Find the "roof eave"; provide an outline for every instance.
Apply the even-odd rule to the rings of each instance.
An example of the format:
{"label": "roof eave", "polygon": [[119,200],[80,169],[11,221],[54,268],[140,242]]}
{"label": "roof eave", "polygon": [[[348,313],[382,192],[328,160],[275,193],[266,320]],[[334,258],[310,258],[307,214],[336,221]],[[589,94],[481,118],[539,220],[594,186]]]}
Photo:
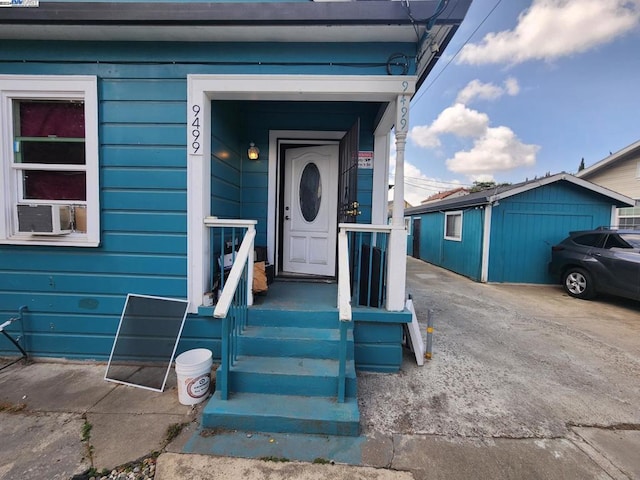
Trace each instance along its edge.
{"label": "roof eave", "polygon": [[405,210],[405,214],[415,214],[430,213],[438,211],[448,211],[492,204],[506,198],[523,193],[527,191],[560,181],[566,181],[611,199],[617,207],[630,206],[635,206],[635,200],[626,196],[570,174],[564,173],[557,174],[527,182],[522,184],[495,194],[491,195],[489,190],[486,195],[479,196],[475,196],[469,199],[468,196],[456,197],[461,200],[453,201],[445,199],[431,204],[414,207]]}
{"label": "roof eave", "polygon": [[[192,3],[172,2],[163,3],[149,2],[41,2],[37,8],[0,8],[0,22],[27,25],[58,24],[105,25],[137,25],[148,26],[179,25],[214,25],[221,26],[240,25],[249,26],[272,25],[357,25],[422,24],[435,13],[438,2],[433,0],[411,2],[411,15],[402,1],[371,0],[364,2],[229,2],[220,3],[212,2]],[[470,0],[463,0],[438,17],[437,25],[458,25],[463,19]]]}
{"label": "roof eave", "polygon": [[424,205],[413,207],[405,210],[406,215],[429,213],[441,211],[449,211],[470,208],[474,207],[485,206],[491,203],[487,196],[477,197],[470,200],[460,196],[460,201],[443,200]]}
{"label": "roof eave", "polygon": [[541,178],[523,185],[500,193],[492,196],[488,199],[492,202],[498,201],[539,187],[560,181],[566,181],[609,198],[616,201],[618,206],[625,205],[631,206],[635,205],[635,201],[629,197],[601,186],[567,173],[560,173],[550,176]]}
{"label": "roof eave", "polygon": [[640,152],[640,140],[622,149],[617,152],[612,154],[597,162],[589,167],[582,170],[575,175],[580,178],[589,176],[594,173],[614,163],[627,155],[632,154],[636,151]]}

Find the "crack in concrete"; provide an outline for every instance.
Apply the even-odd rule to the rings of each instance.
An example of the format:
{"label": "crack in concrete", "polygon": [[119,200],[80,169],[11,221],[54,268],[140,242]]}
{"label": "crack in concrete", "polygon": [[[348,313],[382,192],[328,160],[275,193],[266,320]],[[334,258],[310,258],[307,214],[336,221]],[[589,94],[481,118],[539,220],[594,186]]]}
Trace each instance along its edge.
{"label": "crack in concrete", "polygon": [[395,453],[396,448],[394,435],[391,435],[391,448],[392,446],[391,453],[391,457],[390,461],[387,465],[386,468],[391,468],[395,459],[396,451]]}
{"label": "crack in concrete", "polygon": [[571,433],[565,438],[569,441],[577,448],[580,450],[606,474],[613,480],[630,480],[630,477],[628,476],[596,448],[584,438],[572,430]]}
{"label": "crack in concrete", "polygon": [[567,428],[594,428],[604,430],[614,431],[618,430],[623,431],[640,431],[640,424],[630,423],[623,423],[607,425],[597,424],[584,424],[572,423],[570,422],[566,424]]}

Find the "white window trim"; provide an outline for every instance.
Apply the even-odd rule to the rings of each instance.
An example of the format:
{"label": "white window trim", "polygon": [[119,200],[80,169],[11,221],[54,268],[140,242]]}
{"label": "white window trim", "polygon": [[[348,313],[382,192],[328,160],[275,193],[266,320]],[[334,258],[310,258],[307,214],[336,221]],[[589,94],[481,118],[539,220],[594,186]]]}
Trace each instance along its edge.
{"label": "white window trim", "polygon": [[[94,247],[100,244],[99,169],[98,123],[97,77],[93,76],[81,76],[15,75],[0,75],[0,190],[0,244],[29,245],[45,245]],[[87,232],[55,236],[40,236],[16,232],[15,209],[18,199],[14,172],[11,167],[13,156],[13,129],[12,100],[28,98],[39,99],[83,100],[85,110],[85,132],[87,199]],[[55,200],[50,203],[60,203]]]}
{"label": "white window trim", "polygon": [[[445,212],[444,235],[444,239],[454,241],[462,241],[463,217],[463,211],[458,211]],[[447,223],[449,216],[460,216],[460,237],[451,236],[447,236]]]}

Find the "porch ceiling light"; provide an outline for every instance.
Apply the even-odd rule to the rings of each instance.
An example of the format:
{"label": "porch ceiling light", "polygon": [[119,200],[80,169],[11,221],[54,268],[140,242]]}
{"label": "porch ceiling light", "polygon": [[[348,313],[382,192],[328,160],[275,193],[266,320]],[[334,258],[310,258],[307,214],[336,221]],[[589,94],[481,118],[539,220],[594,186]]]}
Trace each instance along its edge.
{"label": "porch ceiling light", "polygon": [[251,143],[250,141],[250,145],[247,152],[248,158],[251,160],[258,160],[259,158],[259,150],[252,141]]}

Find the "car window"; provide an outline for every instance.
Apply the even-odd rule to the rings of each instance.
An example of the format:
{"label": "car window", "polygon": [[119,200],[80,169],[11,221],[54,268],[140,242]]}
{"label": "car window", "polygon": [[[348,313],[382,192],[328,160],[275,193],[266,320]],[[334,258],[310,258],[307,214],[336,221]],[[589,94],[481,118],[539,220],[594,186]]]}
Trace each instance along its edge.
{"label": "car window", "polygon": [[588,234],[585,234],[577,236],[573,238],[574,243],[581,245],[602,248],[604,241],[605,235],[600,233],[592,233]]}
{"label": "car window", "polygon": [[640,233],[636,234],[634,233],[630,233],[626,234],[620,234],[620,237],[633,248],[640,249]]}
{"label": "car window", "polygon": [[621,238],[616,234],[609,234],[604,246],[605,249],[618,248],[629,249],[633,248],[631,245]]}

